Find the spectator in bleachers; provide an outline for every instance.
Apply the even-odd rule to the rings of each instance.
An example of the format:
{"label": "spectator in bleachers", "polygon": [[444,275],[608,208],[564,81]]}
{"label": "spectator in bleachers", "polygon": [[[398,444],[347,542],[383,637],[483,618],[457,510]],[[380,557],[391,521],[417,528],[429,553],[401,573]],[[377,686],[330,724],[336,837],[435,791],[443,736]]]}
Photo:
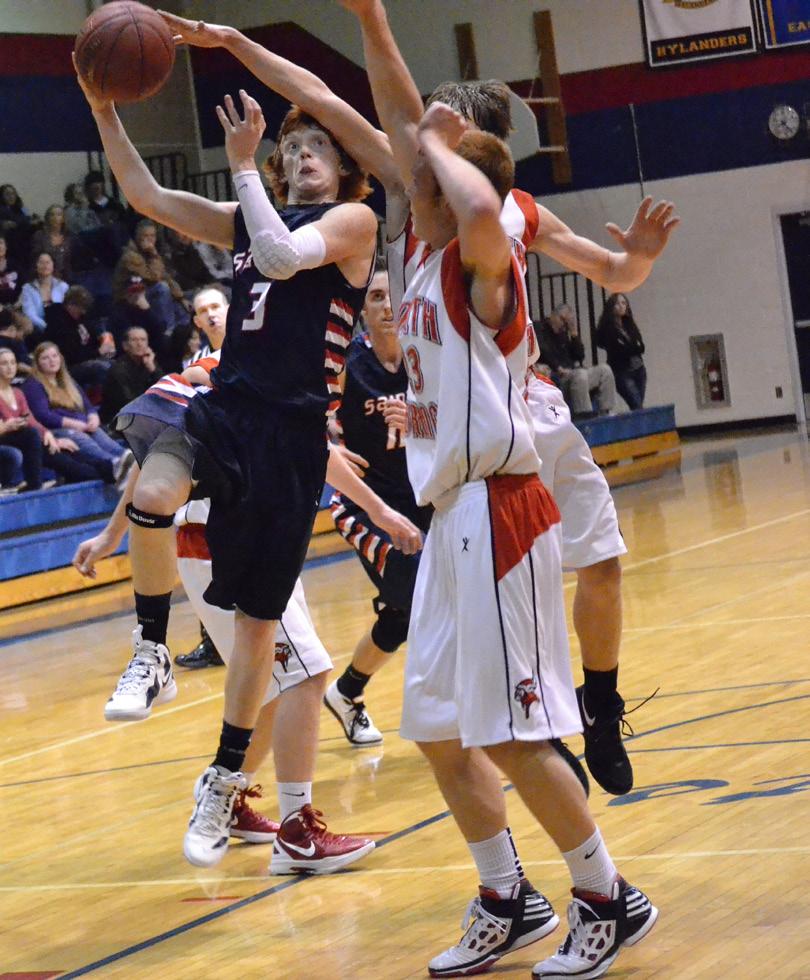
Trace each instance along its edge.
{"label": "spectator in bleachers", "polygon": [[73,237],[67,230],[62,206],[54,203],[45,210],[43,227],[34,233],[31,242],[31,254],[36,255],[46,252],[52,257],[54,265],[54,274],[59,278],[69,283],[73,281],[72,259]]}
{"label": "spectator in bleachers", "polygon": [[209,281],[217,282],[220,286],[230,288],[233,282],[232,274],[233,270],[231,253],[227,250],[210,243],[194,241],[194,247],[205,263],[209,273]]}
{"label": "spectator in bleachers", "polygon": [[162,357],[170,341],[170,336],[166,336],[163,321],[151,305],[147,296],[146,285],[140,275],[131,275],[127,283],[122,297],[114,300],[108,319],[108,328],[119,348],[129,327],[136,326],[142,327],[148,334],[150,347],[155,351],[158,357]]}
{"label": "spectator in bleachers", "polygon": [[33,366],[31,375],[23,385],[23,390],[34,418],[58,438],[71,438],[79,448],[74,457],[96,469],[98,476],[108,482],[119,482],[128,470],[134,459],[131,451],[111,437],[101,426],[99,416],[68,371],[58,347],[53,343],[47,341],[38,345],[33,354]]}
{"label": "spectator in bleachers", "polygon": [[0,307],[0,346],[12,350],[17,360],[17,380],[30,374],[31,359],[27,348],[11,309],[4,307]]}
{"label": "spectator in bleachers", "polygon": [[16,263],[10,258],[6,239],[0,235],[0,304],[9,305],[16,303],[19,298],[22,287],[22,280]]}
{"label": "spectator in bleachers", "polygon": [[196,247],[193,239],[179,232],[169,229],[166,238],[167,246],[164,253],[168,268],[185,295],[189,295],[209,282],[212,276],[206,264]]}
{"label": "spectator in bleachers", "polygon": [[54,275],[54,261],[46,251],[37,255],[33,277],[23,285],[21,296],[22,311],[30,318],[36,332],[43,332],[46,326],[45,311],[53,304],[61,304],[68,290],[68,284]]}
{"label": "spectator in bleachers", "polygon": [[557,304],[538,332],[542,362],[550,366],[552,379],[560,386],[574,416],[587,417],[594,415],[593,402],[595,398],[599,414],[608,414],[613,411],[615,403],[615,384],[612,372],[608,365],[596,364],[590,367],[583,366],[585,355],[584,346],[580,337],[575,313],[567,303]]}
{"label": "spectator in bleachers", "polygon": [[116,349],[112,336],[99,325],[88,325],[85,321],[93,303],[93,295],[84,286],[74,285],[67,290],[62,304],[51,306],[46,313],[46,329],[41,338],[56,344],[74,378],[83,386],[101,386],[111,366]]}
{"label": "spectator in bleachers", "polygon": [[129,236],[125,208],[117,200],[107,195],[104,176],[100,171],[90,171],[84,179],[84,192],[87,202],[87,209],[94,214],[98,222],[98,228],[87,227],[87,236],[82,236],[82,240],[92,248],[99,262],[107,268],[113,269]]}
{"label": "spectator in bleachers", "polygon": [[186,324],[178,325],[172,335],[169,344],[161,356],[161,363],[166,373],[181,373],[197,355],[201,346],[200,333],[193,321]]}
{"label": "spectator in bleachers", "polygon": [[618,392],[631,410],[642,409],[646,392],[647,374],[642,355],[645,351],[645,346],[626,296],[620,292],[608,296],[597,326],[597,345],[607,352],[607,362],[613,372]]}
{"label": "spectator in bleachers", "polygon": [[51,470],[68,482],[75,482],[97,479],[95,468],[72,457],[78,448],[73,440],[66,438],[58,438],[34,419],[22,390],[10,384],[17,371],[16,359],[11,349],[0,347],[0,446],[10,447],[20,454],[11,462],[6,452],[6,464],[21,469],[26,490],[37,490],[43,486],[43,467]]}
{"label": "spectator in bleachers", "polygon": [[164,261],[157,249],[157,225],[150,220],[145,219],[137,223],[133,238],[122,252],[113,276],[113,301],[124,300],[132,276],[139,276],[145,283],[147,299],[151,308],[162,322],[164,336],[170,335],[178,322],[185,322],[188,318],[186,302],[182,290],[176,281],[169,275]]}
{"label": "spectator in bleachers", "polygon": [[122,343],[122,352],[115,360],[105,380],[100,411],[101,420],[105,425],[110,423],[123,406],[144,392],[161,377],[164,372],[156,360],[154,351],[150,348],[147,331],[140,327],[130,327],[125,333]]}
{"label": "spectator in bleachers", "polygon": [[71,183],[66,186],[64,193],[64,199],[65,203],[64,212],[66,228],[72,235],[79,235],[83,232],[96,230],[101,227],[101,220],[97,212],[90,208],[82,183]]}
{"label": "spectator in bleachers", "polygon": [[24,206],[20,197],[13,185],[4,183],[0,188],[0,231],[7,241],[9,251],[18,264],[24,265],[30,253],[30,242],[34,221],[38,220],[36,216],[32,216]]}

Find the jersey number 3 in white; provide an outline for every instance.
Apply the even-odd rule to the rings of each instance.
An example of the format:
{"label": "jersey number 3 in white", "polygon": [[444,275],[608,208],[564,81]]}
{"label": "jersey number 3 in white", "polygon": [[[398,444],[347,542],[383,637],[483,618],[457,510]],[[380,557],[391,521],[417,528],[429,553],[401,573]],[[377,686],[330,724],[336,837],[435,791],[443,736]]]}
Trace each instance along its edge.
{"label": "jersey number 3 in white", "polygon": [[255,299],[249,315],[243,320],[242,327],[242,331],[256,331],[262,329],[264,322],[265,305],[267,294],[272,285],[272,282],[254,284],[250,292],[250,296]]}

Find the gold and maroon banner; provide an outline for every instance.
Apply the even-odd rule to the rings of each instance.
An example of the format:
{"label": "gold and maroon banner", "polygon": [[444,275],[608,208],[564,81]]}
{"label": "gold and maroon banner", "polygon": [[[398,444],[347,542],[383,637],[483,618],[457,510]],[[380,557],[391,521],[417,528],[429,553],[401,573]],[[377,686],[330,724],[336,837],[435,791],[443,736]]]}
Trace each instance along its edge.
{"label": "gold and maroon banner", "polygon": [[756,42],[754,24],[754,12],[750,0],[641,0],[646,42],[648,64],[653,67],[738,55],[756,51]]}

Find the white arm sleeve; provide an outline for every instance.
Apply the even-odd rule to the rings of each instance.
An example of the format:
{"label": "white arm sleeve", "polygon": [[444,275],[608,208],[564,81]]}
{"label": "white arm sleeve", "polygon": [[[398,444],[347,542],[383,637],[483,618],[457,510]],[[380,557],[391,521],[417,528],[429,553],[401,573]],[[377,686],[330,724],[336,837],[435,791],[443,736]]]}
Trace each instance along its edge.
{"label": "white arm sleeve", "polygon": [[326,253],[326,244],[320,232],[311,225],[305,225],[291,233],[286,227],[269,200],[257,171],[242,171],[234,175],[234,182],[250,239],[254,263],[259,272],[266,277],[276,279],[290,279],[298,270],[316,268],[321,265]]}

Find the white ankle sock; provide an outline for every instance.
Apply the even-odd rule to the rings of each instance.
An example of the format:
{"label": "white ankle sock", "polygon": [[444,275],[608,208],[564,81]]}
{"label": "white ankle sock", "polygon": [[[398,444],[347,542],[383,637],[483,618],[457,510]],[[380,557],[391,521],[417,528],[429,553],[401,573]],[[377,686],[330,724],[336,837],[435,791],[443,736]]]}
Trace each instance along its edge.
{"label": "white ankle sock", "polygon": [[300,809],[306,804],[311,804],[312,782],[279,782],[277,786],[280,814],[280,818],[282,822],[292,813]]}
{"label": "white ankle sock", "polygon": [[492,838],[479,842],[467,843],[477,867],[481,883],[486,888],[496,891],[500,897],[506,899],[511,897],[515,886],[521,881],[522,870],[509,827]]}
{"label": "white ankle sock", "polygon": [[610,896],[613,883],[617,874],[617,870],[611,859],[598,827],[593,835],[575,849],[562,854],[572,876],[575,888],[600,894]]}

